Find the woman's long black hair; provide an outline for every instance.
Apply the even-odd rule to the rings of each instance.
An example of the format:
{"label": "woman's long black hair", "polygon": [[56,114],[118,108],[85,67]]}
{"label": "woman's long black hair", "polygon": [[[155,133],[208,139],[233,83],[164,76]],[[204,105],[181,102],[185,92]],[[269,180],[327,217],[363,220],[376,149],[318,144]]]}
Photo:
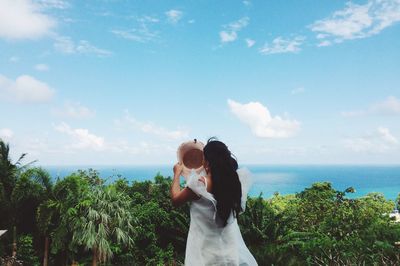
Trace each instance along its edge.
{"label": "woman's long black hair", "polygon": [[242,190],[240,181],[236,171],[238,168],[238,164],[236,160],[225,144],[215,138],[210,138],[203,150],[205,160],[208,162],[209,169],[213,181],[212,192],[217,202],[217,215],[223,222],[224,227],[231,213],[236,217],[242,211],[241,204]]}

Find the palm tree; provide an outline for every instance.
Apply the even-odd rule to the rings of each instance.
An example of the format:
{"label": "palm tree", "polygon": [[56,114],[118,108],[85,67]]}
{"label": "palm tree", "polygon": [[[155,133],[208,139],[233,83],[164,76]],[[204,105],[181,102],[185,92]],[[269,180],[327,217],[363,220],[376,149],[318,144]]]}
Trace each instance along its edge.
{"label": "palm tree", "polygon": [[80,213],[74,223],[74,230],[73,241],[92,251],[92,265],[96,266],[98,262],[105,262],[110,259],[113,255],[110,244],[115,243],[130,246],[134,243],[131,236],[134,231],[134,220],[130,210],[131,199],[128,196],[118,191],[112,186],[105,187],[99,186],[94,188],[89,197],[89,200],[80,203],[78,208]]}
{"label": "palm tree", "polygon": [[56,209],[54,208],[55,204],[54,203],[55,199],[53,194],[53,190],[54,186],[50,176],[48,172],[41,168],[34,168],[28,170],[26,174],[29,174],[37,183],[41,185],[45,192],[42,202],[37,209],[36,218],[39,231],[44,235],[44,247],[43,266],[48,266],[49,245],[50,239],[49,237],[50,229],[52,226],[52,222]]}
{"label": "palm tree", "polygon": [[76,253],[76,244],[73,240],[74,222],[79,219],[78,206],[88,201],[89,189],[89,183],[79,174],[74,173],[64,178],[59,180],[54,184],[52,196],[45,201],[39,208],[40,213],[38,216],[39,222],[42,226],[42,232],[46,232],[51,239],[52,250],[59,254],[57,264],[60,265],[67,265],[70,255]]}
{"label": "palm tree", "polygon": [[12,226],[13,230],[13,247],[12,256],[16,257],[17,248],[16,239],[16,230],[15,221],[16,211],[12,203],[12,194],[16,184],[18,177],[19,173],[20,173],[31,164],[35,162],[34,161],[24,165],[23,166],[22,161],[27,154],[23,153],[18,159],[17,161],[13,163],[10,154],[10,149],[9,144],[0,139],[0,187],[2,190],[0,194],[2,197],[2,203],[0,206],[0,211],[3,217],[6,217],[6,219],[1,219],[0,226],[4,226],[7,227]]}
{"label": "palm tree", "polygon": [[[47,266],[51,241],[55,242],[56,249],[57,251],[61,250],[63,254],[67,255],[66,249],[73,245],[66,244],[72,239],[72,231],[70,223],[74,218],[76,214],[75,208],[79,201],[84,200],[89,185],[81,179],[79,175],[73,174],[67,177],[62,180],[58,180],[56,184],[53,184],[49,175],[45,172],[36,174],[36,179],[46,190],[46,197],[37,209],[37,222],[39,230],[44,235],[44,247],[43,266]],[[66,255],[64,263],[66,264],[68,260],[68,256]]]}
{"label": "palm tree", "polygon": [[44,202],[38,207],[37,214],[37,219],[39,231],[44,235],[45,242],[44,247],[43,266],[48,266],[49,244],[50,240],[49,235],[51,226],[51,222],[54,214],[55,214],[55,208],[51,208],[55,205],[53,204],[53,200],[49,199],[48,200]]}
{"label": "palm tree", "polygon": [[19,173],[20,173],[36,161],[33,161],[26,164],[22,164],[22,160],[26,157],[27,153],[23,153],[18,159],[17,161],[13,163],[10,154],[10,148],[8,143],[5,143],[0,137],[0,181],[2,185],[4,191],[4,195],[10,202],[11,198],[12,192],[15,186]]}

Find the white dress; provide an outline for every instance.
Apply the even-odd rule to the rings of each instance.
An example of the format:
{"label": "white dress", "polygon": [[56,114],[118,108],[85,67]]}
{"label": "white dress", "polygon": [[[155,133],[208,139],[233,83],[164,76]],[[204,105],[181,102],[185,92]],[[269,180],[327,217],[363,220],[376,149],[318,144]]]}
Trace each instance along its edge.
{"label": "white dress", "polygon": [[[189,266],[220,265],[238,265],[242,266],[247,265],[252,266],[258,264],[246,246],[241,235],[237,220],[231,215],[225,228],[216,213],[216,201],[213,195],[206,190],[207,183],[205,184],[199,180],[200,176],[193,171],[187,181],[187,186],[201,198],[191,202],[190,211],[190,226],[187,241],[185,259],[185,265]],[[244,211],[248,190],[251,184],[250,177],[250,172],[246,169],[240,169],[237,171],[242,187],[242,208]]]}

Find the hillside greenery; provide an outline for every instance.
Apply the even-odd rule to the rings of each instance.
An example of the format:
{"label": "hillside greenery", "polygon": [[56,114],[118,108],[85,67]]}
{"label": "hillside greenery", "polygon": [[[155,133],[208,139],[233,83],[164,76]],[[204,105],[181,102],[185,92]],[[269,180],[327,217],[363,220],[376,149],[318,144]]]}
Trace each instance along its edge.
{"label": "hillside greenery", "polygon": [[[15,163],[10,159],[8,144],[0,140],[0,228],[9,231],[0,238],[0,255],[2,263],[12,265],[183,265],[186,241],[189,224],[189,203],[180,208],[172,208],[169,192],[172,179],[157,174],[152,181],[130,182],[125,178],[121,177],[111,183],[105,182],[96,170],[78,170],[73,174],[54,180],[45,169],[23,164],[24,154]],[[399,204],[400,198],[395,202],[385,199],[382,194],[374,193],[355,199],[349,198],[348,194],[354,192],[353,187],[339,192],[329,183],[316,183],[294,195],[281,195],[277,193],[267,200],[261,196],[248,198],[245,212],[239,216],[239,222],[244,240],[260,265],[400,265],[400,247],[394,244],[400,240],[400,225],[387,215]]]}

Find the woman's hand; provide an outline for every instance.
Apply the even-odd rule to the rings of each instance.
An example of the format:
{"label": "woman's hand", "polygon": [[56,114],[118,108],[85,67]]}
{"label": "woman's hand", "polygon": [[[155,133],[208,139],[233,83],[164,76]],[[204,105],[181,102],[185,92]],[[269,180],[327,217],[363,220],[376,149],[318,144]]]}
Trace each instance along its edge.
{"label": "woman's hand", "polygon": [[181,174],[183,169],[183,165],[179,162],[175,164],[173,168],[174,174],[174,176],[178,176],[178,178]]}
{"label": "woman's hand", "polygon": [[180,175],[182,174],[183,168],[183,164],[178,162],[174,165],[173,169],[174,173],[174,177],[172,181],[171,190],[171,201],[173,206],[176,207],[180,206],[189,201],[191,201],[199,199],[199,196],[196,194],[188,187],[181,189],[180,184]]}

